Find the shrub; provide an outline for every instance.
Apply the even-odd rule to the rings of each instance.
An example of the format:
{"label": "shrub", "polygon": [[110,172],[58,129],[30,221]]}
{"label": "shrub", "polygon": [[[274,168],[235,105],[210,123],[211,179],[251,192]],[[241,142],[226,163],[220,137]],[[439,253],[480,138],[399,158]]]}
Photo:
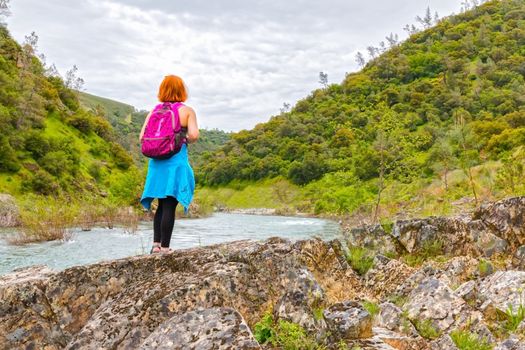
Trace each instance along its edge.
{"label": "shrub", "polygon": [[26,191],[32,191],[38,194],[45,195],[53,195],[58,194],[60,186],[50,174],[43,170],[39,169],[32,175],[22,180],[22,189]]}
{"label": "shrub", "polygon": [[12,172],[16,172],[21,168],[17,161],[16,154],[14,150],[9,143],[7,137],[0,136],[0,171]]}
{"label": "shrub", "polygon": [[68,228],[74,225],[75,219],[75,212],[70,205],[66,205],[66,201],[61,199],[51,198],[36,199],[33,197],[24,204],[20,211],[21,229],[13,236],[9,237],[9,242],[13,244],[21,244],[33,242],[60,240],[66,240],[71,237],[71,233]]}
{"label": "shrub", "polygon": [[505,313],[507,318],[506,322],[505,323],[505,327],[508,331],[512,332],[516,331],[521,322],[525,319],[525,306],[522,304],[518,306],[517,310],[514,310],[512,305],[509,305]]}
{"label": "shrub", "polygon": [[275,332],[273,328],[273,318],[270,312],[263,315],[261,320],[255,324],[254,329],[254,336],[257,341],[261,344],[265,344],[265,343],[273,341],[275,338]]}
{"label": "shrub", "polygon": [[410,254],[404,255],[403,259],[406,264],[412,267],[419,266],[429,259],[434,258],[438,256],[443,254],[443,241],[435,239],[437,240],[432,240],[426,241],[420,251]]}
{"label": "shrub", "polygon": [[376,303],[369,301],[365,301],[364,303],[363,301],[363,306],[372,317],[375,317],[381,310],[380,306]]}
{"label": "shrub", "polygon": [[374,257],[370,255],[370,252],[366,248],[351,246],[349,249],[347,260],[354,270],[360,275],[364,275],[369,269],[373,267]]}
{"label": "shrub", "polygon": [[450,333],[450,336],[455,344],[459,350],[492,350],[493,346],[489,343],[487,339],[483,338],[476,334],[463,330],[455,330]]}
{"label": "shrub", "polygon": [[417,330],[422,337],[428,339],[437,339],[441,334],[440,330],[438,329],[433,325],[431,320],[428,319],[424,320],[415,320],[414,325]]}

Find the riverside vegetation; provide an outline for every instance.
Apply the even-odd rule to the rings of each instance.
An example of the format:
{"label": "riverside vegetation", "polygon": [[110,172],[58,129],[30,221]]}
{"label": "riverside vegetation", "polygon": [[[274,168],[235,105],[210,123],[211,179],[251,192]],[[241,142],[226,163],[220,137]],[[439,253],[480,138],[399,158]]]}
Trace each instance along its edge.
{"label": "riverside vegetation", "polygon": [[[330,241],[315,239],[293,242],[280,238],[271,238],[265,241],[241,241],[177,251],[163,256],[147,255],[69,268],[58,273],[39,266],[15,271],[0,278],[0,348],[91,349],[154,349],[165,348],[198,349],[371,350],[523,350],[525,341],[525,197],[516,197],[480,206],[474,212],[452,217],[438,217],[395,221],[387,231],[381,226],[344,227],[344,237]],[[411,267],[404,262],[407,255],[422,257]],[[371,262],[363,266],[355,255],[371,257]]]}
{"label": "riverside vegetation", "polygon": [[[7,238],[12,242],[21,243],[33,241],[66,238],[69,226],[79,226],[86,229],[98,222],[111,227],[116,224],[124,225],[132,232],[141,213],[138,202],[145,175],[145,159],[139,154],[138,136],[147,112],[139,111],[128,105],[80,92],[83,80],[77,76],[75,67],[62,78],[53,66],[46,65],[44,56],[38,53],[38,37],[33,33],[27,36],[22,46],[11,38],[6,27],[0,24],[0,129],[0,193],[6,193],[15,197],[20,210],[20,222],[23,227],[16,236]],[[201,143],[190,151],[197,162],[201,153],[210,151],[230,136],[226,133],[216,130],[203,130]],[[211,209],[204,200],[192,209],[198,208],[198,214],[208,213]]]}

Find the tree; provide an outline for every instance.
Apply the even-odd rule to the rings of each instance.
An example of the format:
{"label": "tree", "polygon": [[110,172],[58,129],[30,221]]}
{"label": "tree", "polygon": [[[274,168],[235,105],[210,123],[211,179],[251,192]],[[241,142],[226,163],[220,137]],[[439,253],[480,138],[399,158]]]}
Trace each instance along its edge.
{"label": "tree", "polygon": [[448,174],[454,167],[457,161],[454,155],[452,147],[447,140],[442,138],[436,142],[431,150],[430,159],[433,163],[433,169],[438,172],[443,180],[445,192],[448,192]]}
{"label": "tree", "polygon": [[424,17],[419,16],[416,16],[416,21],[419,23],[426,29],[430,28],[433,24],[433,19],[430,7],[427,7],[426,13],[425,13]]}
{"label": "tree", "polygon": [[358,51],[356,55],[356,61],[360,68],[363,68],[365,66],[366,62],[366,61],[363,54],[359,51]]}
{"label": "tree", "polygon": [[79,91],[82,90],[84,83],[84,79],[81,78],[77,76],[78,70],[78,68],[75,64],[71,69],[66,72],[65,79],[65,84],[68,88]]}
{"label": "tree", "polygon": [[398,34],[396,34],[390,33],[390,35],[386,37],[386,39],[388,43],[389,47],[393,47],[397,45],[399,42],[399,38]]}
{"label": "tree", "polygon": [[471,117],[470,113],[462,108],[458,108],[454,113],[454,128],[452,131],[452,137],[456,144],[457,148],[459,162],[460,166],[468,178],[470,188],[474,197],[476,206],[478,203],[478,197],[474,178],[472,168],[479,163],[479,152],[477,148],[477,141],[471,127],[468,123],[470,121]]}
{"label": "tree", "polygon": [[10,15],[9,4],[9,0],[0,0],[0,24],[1,26],[5,26],[5,24],[4,19]]}
{"label": "tree", "polygon": [[371,59],[375,59],[378,55],[379,53],[379,49],[373,46],[368,46],[367,49],[369,55]]}
{"label": "tree", "polygon": [[319,74],[319,82],[325,89],[328,85],[328,74],[321,71]]}
{"label": "tree", "polygon": [[280,112],[283,113],[289,112],[291,107],[290,103],[284,102],[282,107],[280,108]]}

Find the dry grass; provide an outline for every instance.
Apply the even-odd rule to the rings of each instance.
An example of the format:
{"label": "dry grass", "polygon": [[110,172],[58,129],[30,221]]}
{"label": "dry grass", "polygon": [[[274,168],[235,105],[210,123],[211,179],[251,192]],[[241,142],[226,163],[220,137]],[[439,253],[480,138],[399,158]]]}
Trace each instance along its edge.
{"label": "dry grass", "polygon": [[68,240],[71,236],[71,232],[70,228],[75,224],[75,211],[70,207],[57,202],[50,201],[46,203],[42,202],[37,202],[31,207],[20,211],[21,227],[16,233],[7,237],[9,243],[18,245],[35,242],[58,240]]}

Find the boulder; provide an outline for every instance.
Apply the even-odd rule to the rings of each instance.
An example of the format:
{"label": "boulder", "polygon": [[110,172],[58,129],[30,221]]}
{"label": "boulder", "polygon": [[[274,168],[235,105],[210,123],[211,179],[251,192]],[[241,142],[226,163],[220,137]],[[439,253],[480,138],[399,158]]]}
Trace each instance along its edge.
{"label": "boulder", "polygon": [[[340,256],[337,242],[324,242],[316,239],[293,243],[285,239],[273,238],[262,242],[242,241],[176,251],[172,254],[139,256],[71,268],[58,272],[43,270],[30,272],[16,271],[0,278],[0,349],[22,348],[47,349],[89,349],[116,348],[137,349],[166,321],[189,312],[217,308],[231,308],[242,314],[247,324],[254,325],[270,305],[276,305],[289,290],[303,291],[305,298],[298,298],[299,305],[314,306],[313,300],[322,299],[322,291],[336,299],[338,295],[356,295],[362,288],[354,274],[343,263],[345,258]],[[334,278],[338,284],[331,283]]]}
{"label": "boulder", "polygon": [[20,223],[19,211],[14,197],[8,194],[4,194],[0,193],[0,227],[14,227],[19,225]]}
{"label": "boulder", "polygon": [[398,246],[397,240],[389,233],[384,230],[381,225],[376,225],[372,226],[365,226],[354,228],[347,228],[343,229],[345,238],[348,242],[355,246],[364,247],[377,251],[383,254],[388,253],[397,253],[398,249],[397,244]]}
{"label": "boulder", "polygon": [[445,283],[435,278],[426,278],[409,294],[407,303],[402,307],[408,314],[409,319],[415,322],[428,320],[436,330],[443,332],[450,330],[452,326],[458,324],[464,317],[470,313],[464,300],[453,292]]}
{"label": "boulder", "polygon": [[524,304],[525,300],[525,271],[514,271],[498,271],[480,282],[478,288],[478,298],[482,304],[481,309],[487,318],[493,319],[497,318],[496,311],[505,312],[510,305],[516,311],[520,305]]}
{"label": "boulder", "polygon": [[453,341],[451,337],[447,334],[446,334],[435,340],[430,343],[430,349],[433,350],[459,350],[458,348]]}
{"label": "boulder", "polygon": [[495,350],[525,350],[525,343],[516,336],[511,336],[510,338],[503,341],[497,345],[494,349]]}
{"label": "boulder", "polygon": [[525,269],[525,245],[524,245],[517,248],[516,251],[513,256],[512,260],[512,264],[516,269],[523,270]]}
{"label": "boulder", "polygon": [[499,237],[497,232],[481,220],[473,220],[467,223],[471,239],[474,243],[475,246],[481,255],[487,257],[491,257],[495,255],[502,254],[508,252],[510,248],[508,242],[504,239]]}
{"label": "boulder", "polygon": [[158,350],[185,349],[205,350],[250,349],[261,349],[258,343],[253,336],[248,326],[240,314],[232,308],[211,308],[186,312],[186,313],[175,316],[161,324],[154,332],[149,335],[140,347],[140,349],[145,350],[154,349]]}
{"label": "boulder", "polygon": [[499,237],[506,241],[514,249],[525,244],[525,196],[520,197],[516,197],[503,200],[493,203],[483,205],[474,212],[473,220],[480,220],[485,224]]}
{"label": "boulder", "polygon": [[476,254],[476,250],[470,235],[470,232],[467,224],[469,220],[463,217],[431,217],[423,219],[400,220],[395,223],[393,229],[393,235],[403,246],[409,253],[418,253],[424,251],[430,245],[436,242],[441,242],[443,253],[454,256],[459,255]]}
{"label": "boulder", "polygon": [[379,339],[393,348],[397,350],[425,350],[429,349],[428,346],[427,341],[421,337],[417,335],[412,336],[408,336],[404,334],[400,334],[386,329],[374,327],[373,329],[374,337],[372,338]]}
{"label": "boulder", "polygon": [[323,311],[323,315],[327,324],[327,327],[335,341],[368,338],[372,337],[372,317],[360,304],[354,301],[345,301],[333,305]]}
{"label": "boulder", "polygon": [[386,296],[390,296],[401,285],[415,272],[415,269],[398,260],[393,259],[389,259],[383,256],[379,255],[375,257],[375,258],[373,267],[364,275],[364,284],[369,294],[370,294],[375,298],[382,298]]}
{"label": "boulder", "polygon": [[323,319],[318,319],[315,315],[315,309],[321,309],[325,302],[325,296],[322,289],[308,270],[304,269],[297,272],[293,271],[289,273],[295,275],[288,278],[294,282],[288,287],[285,293],[276,304],[273,312],[275,319],[281,319],[298,324],[310,332],[321,332],[327,327]]}
{"label": "boulder", "polygon": [[393,304],[389,302],[385,302],[380,305],[380,312],[376,317],[374,321],[374,325],[378,327],[382,328],[404,335],[416,336],[418,334],[411,322],[408,319],[400,308]]}

